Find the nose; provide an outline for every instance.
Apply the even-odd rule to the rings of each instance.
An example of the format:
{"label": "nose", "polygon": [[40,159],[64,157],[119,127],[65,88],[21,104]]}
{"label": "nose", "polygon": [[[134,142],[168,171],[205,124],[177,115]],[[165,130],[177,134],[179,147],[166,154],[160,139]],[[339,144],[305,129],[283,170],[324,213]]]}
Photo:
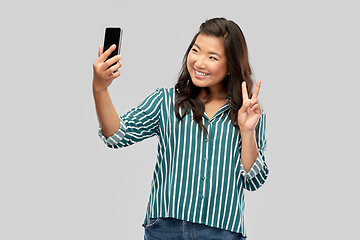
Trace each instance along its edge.
{"label": "nose", "polygon": [[204,68],[206,67],[205,60],[203,57],[199,56],[196,60],[195,63],[195,67],[200,68],[198,69]]}

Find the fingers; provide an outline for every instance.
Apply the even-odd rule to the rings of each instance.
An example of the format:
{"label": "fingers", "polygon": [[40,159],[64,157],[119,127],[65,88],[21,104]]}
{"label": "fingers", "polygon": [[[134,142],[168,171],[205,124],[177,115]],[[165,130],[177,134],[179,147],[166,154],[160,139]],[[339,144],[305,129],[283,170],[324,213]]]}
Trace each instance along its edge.
{"label": "fingers", "polygon": [[106,77],[111,75],[112,73],[116,71],[122,66],[122,62],[118,62],[120,61],[122,57],[119,55],[118,55],[111,58],[104,62],[99,61],[99,58],[93,65],[94,73],[95,73],[100,76]]}
{"label": "fingers", "polygon": [[97,91],[99,91],[106,90],[111,84],[114,79],[120,76],[120,72],[118,71],[122,64],[120,61],[122,57],[119,55],[117,55],[109,59],[107,59],[110,54],[114,51],[116,46],[114,45],[110,47],[107,51],[103,52],[103,47],[101,44],[98,49],[98,53],[99,57],[98,58],[93,64],[93,89]]}
{"label": "fingers", "polygon": [[261,114],[261,108],[259,103],[258,102],[256,103],[249,108],[250,113],[251,112],[255,112],[257,114]]}
{"label": "fingers", "polygon": [[[112,67],[112,65],[114,65],[121,60],[122,56],[120,55],[116,55],[118,56],[115,56],[105,61],[104,64],[105,69],[109,69],[107,68]],[[120,64],[119,68],[121,66]]]}
{"label": "fingers", "polygon": [[258,97],[261,84],[261,81],[258,81],[255,88],[254,92],[250,100],[248,95],[247,88],[245,80],[242,84],[242,89],[243,103],[241,107],[238,112],[238,123],[240,127],[240,129],[245,126],[245,128],[249,129],[254,127],[260,116],[262,111],[261,107],[258,101]]}
{"label": "fingers", "polygon": [[102,71],[107,69],[111,66],[115,64],[116,62],[120,61],[122,57],[119,55],[117,55],[107,60],[107,59],[114,50],[115,50],[116,46],[115,44],[103,53],[103,46],[101,45],[99,46],[98,51],[99,58],[93,63],[94,69],[97,69],[97,71]]}
{"label": "fingers", "polygon": [[122,63],[120,62],[116,62],[116,63],[108,68],[107,67],[107,71],[106,69],[107,76],[111,76],[116,73],[120,71],[118,71],[119,69],[122,65]]}
{"label": "fingers", "polygon": [[258,98],[257,98],[259,94],[261,84],[261,80],[259,80],[256,85],[254,92],[250,100],[248,94],[247,89],[247,85],[245,81],[242,82],[242,88],[243,104],[241,108],[239,109],[239,113],[250,112],[261,113],[261,108],[258,101]]}
{"label": "fingers", "polygon": [[103,50],[104,49],[102,45],[99,46],[99,58],[98,60],[102,62],[105,62],[106,60],[110,55],[116,48],[116,46],[114,43],[112,46],[108,48],[104,53]]}
{"label": "fingers", "polygon": [[109,77],[107,77],[111,80],[113,80],[118,77],[119,77],[121,73],[119,73],[121,72],[116,70],[112,72],[111,71]]}
{"label": "fingers", "polygon": [[256,85],[254,92],[250,100],[251,102],[251,104],[249,108],[250,113],[251,111],[255,111],[258,114],[262,113],[261,112],[261,108],[258,101],[258,97],[260,89],[261,84],[261,80],[259,80]]}
{"label": "fingers", "polygon": [[252,96],[252,98],[257,98],[259,94],[261,84],[261,80],[259,80],[256,85],[254,92]]}
{"label": "fingers", "polygon": [[239,112],[244,112],[248,111],[250,112],[260,109],[261,111],[260,105],[258,101],[258,99],[252,99],[250,100],[244,101],[242,106],[239,110]]}
{"label": "fingers", "polygon": [[247,111],[251,106],[251,101],[249,100],[245,101],[244,100],[242,107],[239,109],[238,114],[241,114]]}
{"label": "fingers", "polygon": [[[245,101],[249,99],[248,95],[247,86],[246,82],[244,80],[242,83],[242,91],[243,101]],[[262,82],[263,81],[259,80],[256,85],[254,92],[252,96],[252,98],[257,98],[259,94],[260,88]]]}
{"label": "fingers", "polygon": [[244,80],[242,83],[242,96],[244,104],[246,100],[247,102],[248,98],[249,100],[248,95],[246,83]]}
{"label": "fingers", "polygon": [[[105,53],[101,53],[103,48],[100,44],[98,51],[98,54],[101,56],[93,63],[94,75],[95,75],[101,78],[107,78],[110,76],[112,79],[114,71],[115,72],[119,70],[118,69],[122,66],[122,62],[118,62],[122,59],[122,56],[118,55],[115,56],[107,60],[106,59],[110,52],[111,54],[111,48],[110,51],[105,51]],[[118,74],[114,75],[115,76]]]}

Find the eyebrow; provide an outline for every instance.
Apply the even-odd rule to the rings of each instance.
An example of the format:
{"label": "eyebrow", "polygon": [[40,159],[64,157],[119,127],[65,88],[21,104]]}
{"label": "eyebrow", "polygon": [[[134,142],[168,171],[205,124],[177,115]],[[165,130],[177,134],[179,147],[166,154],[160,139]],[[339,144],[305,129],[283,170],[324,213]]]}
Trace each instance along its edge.
{"label": "eyebrow", "polygon": [[[221,55],[219,53],[213,52],[209,52],[209,54],[213,54],[219,56],[221,59]],[[202,50],[201,49],[195,42],[194,47],[195,45],[198,49]]]}

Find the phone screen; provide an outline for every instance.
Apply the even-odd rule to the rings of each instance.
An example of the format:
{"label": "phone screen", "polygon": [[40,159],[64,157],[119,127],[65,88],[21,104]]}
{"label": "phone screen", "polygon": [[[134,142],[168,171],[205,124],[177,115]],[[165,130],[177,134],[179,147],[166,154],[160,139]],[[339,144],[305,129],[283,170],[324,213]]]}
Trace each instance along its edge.
{"label": "phone screen", "polygon": [[110,55],[107,59],[109,59],[115,56],[120,54],[121,43],[122,37],[122,29],[118,27],[110,27],[105,29],[104,46],[104,52],[111,46],[114,44],[116,45],[116,48]]}

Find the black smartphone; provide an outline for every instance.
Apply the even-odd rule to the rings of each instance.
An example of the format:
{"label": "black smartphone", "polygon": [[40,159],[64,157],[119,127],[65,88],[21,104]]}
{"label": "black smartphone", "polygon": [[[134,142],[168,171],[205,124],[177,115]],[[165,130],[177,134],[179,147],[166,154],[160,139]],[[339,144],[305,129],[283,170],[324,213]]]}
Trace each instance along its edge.
{"label": "black smartphone", "polygon": [[122,34],[123,30],[119,27],[108,27],[105,29],[104,44],[104,48],[103,52],[104,52],[114,44],[116,45],[116,48],[110,55],[106,60],[107,60],[115,56],[120,54],[121,44],[122,38]]}

